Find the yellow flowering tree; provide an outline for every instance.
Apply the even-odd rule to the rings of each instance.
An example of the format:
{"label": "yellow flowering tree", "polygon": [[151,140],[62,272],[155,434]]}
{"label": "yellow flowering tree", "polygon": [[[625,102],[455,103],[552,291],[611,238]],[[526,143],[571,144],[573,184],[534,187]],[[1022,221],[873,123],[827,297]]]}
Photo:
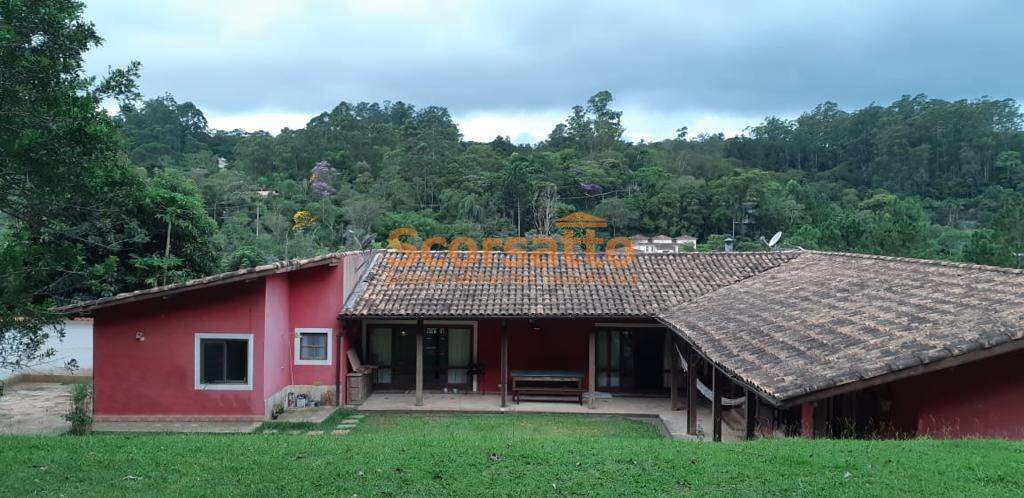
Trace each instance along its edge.
{"label": "yellow flowering tree", "polygon": [[316,219],[309,211],[301,210],[295,213],[292,218],[293,222],[293,231],[301,231],[310,227],[316,223]]}

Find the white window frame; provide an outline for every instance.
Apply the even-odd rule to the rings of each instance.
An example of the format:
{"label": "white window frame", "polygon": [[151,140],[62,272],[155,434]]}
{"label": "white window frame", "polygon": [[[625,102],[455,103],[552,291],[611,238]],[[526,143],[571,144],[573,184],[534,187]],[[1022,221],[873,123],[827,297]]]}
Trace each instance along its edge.
{"label": "white window frame", "polygon": [[[194,343],[194,385],[196,390],[219,391],[253,391],[254,354],[254,334],[238,333],[196,333]],[[202,384],[201,359],[201,343],[203,339],[247,340],[247,384]]]}
{"label": "white window frame", "polygon": [[[334,334],[332,328],[296,328],[294,335],[294,348],[293,361],[295,365],[333,365],[333,348]],[[305,360],[301,359],[301,335],[305,333],[312,333],[327,334],[327,360]]]}

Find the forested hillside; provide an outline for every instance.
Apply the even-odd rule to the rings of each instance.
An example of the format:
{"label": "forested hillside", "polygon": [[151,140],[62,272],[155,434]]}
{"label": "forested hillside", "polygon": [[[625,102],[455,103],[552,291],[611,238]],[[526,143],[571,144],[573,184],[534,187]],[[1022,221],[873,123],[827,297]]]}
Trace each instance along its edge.
{"label": "forested hillside", "polygon": [[[719,250],[726,236],[735,236],[738,250],[764,249],[760,239],[782,230],[782,246],[946,259],[1009,266],[1021,264],[1015,254],[1024,252],[1024,120],[1016,101],[984,98],[951,102],[920,95],[850,111],[828,101],[790,121],[771,116],[736,138],[719,134],[690,136],[682,126],[674,139],[652,143],[628,142],[611,92],[600,91],[571,109],[540,144],[519,146],[500,136],[488,143],[465,142],[446,108],[397,102],[340,104],[310,120],[305,128],[278,133],[211,130],[200,108],[170,95],[144,100],[135,89],[141,66],[133,62],[97,80],[82,73],[82,55],[101,41],[92,25],[81,20],[82,4],[61,0],[46,8],[31,2],[4,6],[0,58],[6,73],[0,84],[3,173],[0,177],[0,264],[8,281],[0,303],[14,310],[30,295],[33,306],[100,296],[268,262],[338,250],[382,246],[393,228],[412,227],[420,234],[479,238],[553,233],[554,218],[581,209],[609,220],[607,235],[695,235],[701,250]],[[103,112],[102,102],[117,102],[115,116]]]}
{"label": "forested hillside", "polygon": [[[1024,252],[1024,135],[1020,110],[1013,100],[944,101],[917,96],[849,112],[827,102],[790,121],[771,116],[739,137],[688,134],[682,126],[676,138],[655,143],[628,143],[611,93],[602,90],[571,110],[542,143],[521,147],[500,136],[488,143],[465,142],[447,110],[397,102],[345,104],[314,117],[304,128],[271,134],[211,130],[200,108],[169,96],[144,100],[137,89],[142,67],[137,61],[95,76],[83,71],[83,55],[102,42],[93,24],[82,18],[85,6],[77,0],[0,3],[0,367],[11,368],[46,357],[47,327],[62,323],[54,306],[282,259],[381,245],[392,228],[411,227],[423,235],[494,237],[551,233],[554,218],[581,209],[609,220],[608,235],[697,235],[701,250],[718,250],[726,236],[736,235],[739,250],[762,249],[761,238],[782,230],[782,246],[947,259],[1010,266],[1022,264],[1015,254]],[[120,110],[112,116],[103,109],[113,103]]]}
{"label": "forested hillside", "polygon": [[[489,143],[465,142],[444,107],[419,108],[400,102],[342,104],[312,119],[305,128],[270,134],[208,130],[200,109],[166,95],[125,109],[119,118],[132,162],[147,169],[148,174],[189,178],[200,189],[206,211],[219,227],[214,242],[226,268],[383,242],[392,228],[410,226],[423,235],[483,237],[551,233],[553,218],[580,209],[608,219],[610,235],[697,235],[704,250],[715,250],[735,231],[739,249],[763,249],[759,239],[782,230],[784,246],[958,260],[1009,266],[1018,264],[1013,253],[1024,252],[1024,135],[1020,110],[1013,100],[944,101],[920,95],[848,112],[828,101],[790,121],[771,116],[739,137],[725,138],[722,134],[689,136],[683,127],[675,139],[652,143],[628,143],[610,92],[599,92],[577,107],[537,146],[517,146],[501,136]],[[172,254],[177,251],[172,230]]]}

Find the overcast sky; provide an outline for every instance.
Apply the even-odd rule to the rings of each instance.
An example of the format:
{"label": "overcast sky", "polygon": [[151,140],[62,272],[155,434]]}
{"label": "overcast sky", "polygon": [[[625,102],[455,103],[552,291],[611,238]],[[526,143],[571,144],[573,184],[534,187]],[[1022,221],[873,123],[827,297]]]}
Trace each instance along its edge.
{"label": "overcast sky", "polygon": [[95,74],[135,59],[143,62],[142,90],[148,97],[170,92],[180,101],[195,101],[215,128],[278,131],[283,127],[297,128],[339,102],[401,100],[418,106],[437,105],[450,109],[466,139],[486,141],[503,134],[523,143],[541,140],[574,106],[602,88],[613,92],[630,140],[672,137],[679,126],[688,126],[692,133],[721,131],[732,136],[770,114],[792,117],[828,99],[849,110],[874,102],[886,104],[904,94],[924,93],[945,99],[1024,97],[1024,1],[908,1],[616,2],[589,1],[439,2],[387,1],[359,2],[242,1],[210,0],[158,2],[88,0],[87,16],[107,41],[87,56],[88,69]]}

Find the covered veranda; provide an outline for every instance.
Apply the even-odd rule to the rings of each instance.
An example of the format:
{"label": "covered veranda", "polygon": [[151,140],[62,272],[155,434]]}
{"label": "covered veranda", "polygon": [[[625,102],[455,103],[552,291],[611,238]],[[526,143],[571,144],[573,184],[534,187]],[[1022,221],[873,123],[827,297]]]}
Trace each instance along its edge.
{"label": "covered veranda", "polygon": [[[731,255],[637,255],[624,263],[598,255],[566,253],[525,257],[512,253],[389,252],[377,253],[350,268],[352,289],[339,316],[349,344],[360,350],[362,362],[373,367],[370,397],[362,410],[514,412],[519,411],[636,414],[663,417],[671,423],[673,433],[716,440],[725,439],[727,417],[744,437],[753,437],[758,427],[772,428],[773,410],[761,410],[765,420],[758,424],[759,394],[738,379],[731,378],[701,350],[692,347],[676,329],[659,320],[659,312],[774,267],[793,257],[782,253]],[[541,395],[561,395],[561,402],[540,401]]]}
{"label": "covered veranda", "polygon": [[[637,417],[655,420],[667,435],[678,438],[705,438],[716,441],[753,437],[756,426],[756,413],[746,411],[747,396],[685,344],[678,335],[654,320],[599,318],[464,319],[458,320],[380,318],[346,322],[346,330],[359,331],[359,336],[350,338],[352,344],[361,345],[361,355],[372,368],[372,394],[357,408],[362,411],[497,413],[567,413]],[[525,389],[519,380],[534,373],[558,375],[549,394],[545,383]]]}

